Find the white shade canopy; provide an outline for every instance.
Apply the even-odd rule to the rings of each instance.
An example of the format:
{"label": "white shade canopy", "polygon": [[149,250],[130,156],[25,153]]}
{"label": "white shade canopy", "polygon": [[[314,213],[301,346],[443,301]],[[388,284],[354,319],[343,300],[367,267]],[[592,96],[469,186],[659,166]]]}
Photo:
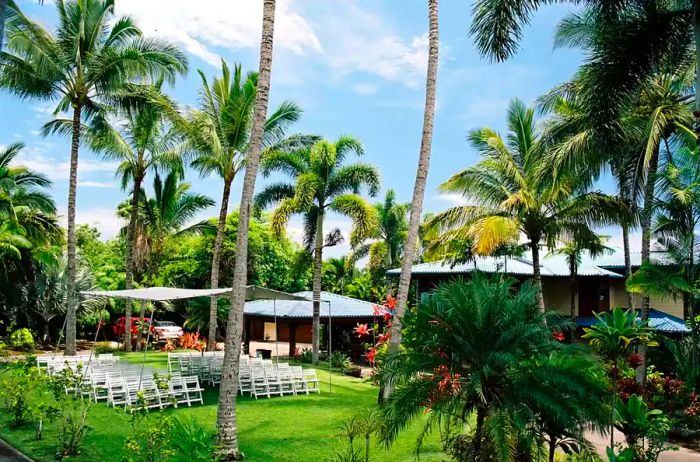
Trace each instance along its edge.
{"label": "white shade canopy", "polygon": [[[168,301],[188,299],[203,297],[216,297],[229,296],[232,290],[231,288],[206,289],[190,289],[163,287],[151,287],[138,289],[120,290],[92,291],[80,292],[87,297],[106,297],[128,299],[144,301]],[[279,300],[309,300],[301,296],[257,286],[251,285],[246,287],[246,300],[272,299]]]}

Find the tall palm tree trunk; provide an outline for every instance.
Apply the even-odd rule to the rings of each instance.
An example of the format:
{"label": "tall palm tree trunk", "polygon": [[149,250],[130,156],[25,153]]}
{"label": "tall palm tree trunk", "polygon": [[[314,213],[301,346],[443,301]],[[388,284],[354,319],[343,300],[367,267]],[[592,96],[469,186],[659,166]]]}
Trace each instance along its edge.
{"label": "tall palm tree trunk", "polygon": [[238,448],[236,407],[236,397],[238,390],[238,373],[243,325],[243,312],[245,297],[249,224],[251,207],[262,146],[263,131],[267,112],[269,94],[274,32],[275,0],[264,0],[262,33],[260,53],[260,63],[255,106],[245,174],[240,205],[232,297],[227,327],[224,358],[217,416],[217,451],[219,456],[225,460],[239,460],[242,456]]}
{"label": "tall palm tree trunk", "polygon": [[[623,249],[624,257],[624,263],[625,267],[624,272],[626,281],[632,273],[631,260],[630,250],[629,233],[629,226],[627,223],[623,223],[622,226]],[[634,297],[632,293],[628,290],[626,291],[627,297],[628,309],[634,309]]]}
{"label": "tall palm tree trunk", "polygon": [[[225,179],[222,199],[217,226],[217,230],[212,257],[211,277],[210,284],[212,289],[218,288],[219,279],[220,259],[226,223],[232,180]],[[216,339],[218,324],[218,300],[215,296],[210,298],[209,328],[207,346],[207,351],[214,351],[216,346]]]}
{"label": "tall palm tree trunk", "polygon": [[698,143],[700,143],[700,0],[693,0],[693,12],[694,32],[694,36],[696,56],[696,71],[695,94],[694,110],[695,126],[695,132],[698,137]]}
{"label": "tall palm tree trunk", "polygon": [[314,264],[312,288],[313,310],[312,333],[312,360],[313,364],[317,364],[319,355],[320,333],[320,314],[321,292],[322,264],[323,238],[323,226],[324,214],[323,210],[319,208],[316,227],[314,253]]}
{"label": "tall palm tree trunk", "polygon": [[[426,82],[426,93],[422,136],[419,159],[413,194],[408,230],[404,245],[404,254],[399,281],[397,296],[397,307],[390,332],[390,339],[388,345],[388,351],[390,355],[398,353],[401,340],[402,319],[406,308],[411,277],[412,266],[416,250],[420,222],[431,153],[434,120],[439,52],[439,39],[438,0],[428,0],[429,34],[429,45],[428,64]],[[388,398],[393,393],[394,387],[392,383],[386,383],[383,389],[384,398]]]}
{"label": "tall palm tree trunk", "polygon": [[[125,275],[125,287],[128,290],[133,288],[133,277],[135,265],[136,232],[136,228],[138,217],[139,199],[143,177],[139,176],[134,178],[134,184],[132,194],[130,215],[127,230],[127,257]],[[127,300],[126,306],[125,319],[124,346],[126,351],[131,351],[131,330],[130,328],[132,320],[132,302]],[[141,330],[139,325],[137,336],[136,349],[140,352],[141,334]],[[141,302],[142,310],[145,310],[145,306]]]}
{"label": "tall palm tree trunk", "polygon": [[[651,232],[653,209],[654,192],[656,183],[656,177],[658,166],[659,148],[656,147],[649,162],[644,194],[644,202],[642,211],[640,224],[642,232],[641,253],[641,264],[644,265],[650,263],[650,254]],[[645,383],[647,367],[646,360],[646,349],[645,345],[640,345],[639,352],[643,362],[637,371],[637,379],[638,383]],[[643,321],[649,319],[650,301],[650,297],[645,295],[642,299],[641,312],[641,317]]]}
{"label": "tall palm tree trunk", "polygon": [[540,257],[539,241],[531,240],[532,265],[533,267],[533,280],[537,289],[537,302],[541,313],[545,313],[545,307],[543,295],[543,290],[541,274]]}
{"label": "tall palm tree trunk", "polygon": [[573,322],[576,318],[576,301],[578,293],[577,280],[577,267],[575,259],[574,255],[569,263],[570,267],[570,315]]}
{"label": "tall palm tree trunk", "polygon": [[[138,217],[139,197],[142,178],[134,178],[134,185],[132,193],[131,206],[129,221],[127,228],[127,256],[125,274],[125,289],[133,289],[133,276],[135,264],[136,228]],[[126,351],[131,351],[132,347],[131,342],[131,337],[132,311],[133,305],[131,301],[127,301],[125,311],[125,322],[124,343]],[[140,333],[138,333],[137,348],[139,350],[140,338]]]}
{"label": "tall palm tree trunk", "polygon": [[4,33],[5,25],[7,14],[7,8],[8,0],[0,0],[0,52],[2,52],[3,45],[4,41]]}
{"label": "tall palm tree trunk", "polygon": [[71,152],[70,162],[69,185],[67,220],[67,258],[68,280],[68,302],[66,312],[66,332],[65,355],[75,355],[77,350],[76,345],[76,324],[78,297],[76,290],[76,277],[77,273],[76,258],[76,245],[75,222],[76,210],[77,176],[81,124],[81,105],[75,105],[73,110]]}

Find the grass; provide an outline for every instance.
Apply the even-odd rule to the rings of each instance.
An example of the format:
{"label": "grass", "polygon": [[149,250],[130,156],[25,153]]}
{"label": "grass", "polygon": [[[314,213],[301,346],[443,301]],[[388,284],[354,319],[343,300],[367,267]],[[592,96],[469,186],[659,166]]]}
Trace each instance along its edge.
{"label": "grass", "polygon": [[[248,397],[239,397],[237,407],[240,445],[248,460],[257,462],[310,461],[323,461],[332,457],[335,449],[343,449],[347,443],[340,427],[348,418],[362,414],[376,406],[377,388],[359,379],[333,374],[332,381],[332,393],[329,393],[328,371],[319,372],[322,394],[318,394],[256,400]],[[129,416],[122,410],[116,410],[101,403],[92,407],[88,423],[92,428],[84,443],[81,455],[71,460],[93,461],[119,461],[129,428]],[[33,426],[16,429],[8,428],[9,416],[0,411],[0,437],[36,461],[53,461],[56,450],[56,435],[54,426],[46,427],[42,441],[35,440]],[[398,462],[415,460],[415,441],[423,427],[418,422],[404,432],[391,448],[373,447],[371,460],[385,460]],[[204,396],[204,405],[196,405],[190,408],[168,409],[162,412],[176,416],[192,416],[214,434],[218,397],[217,390],[208,390]],[[420,459],[428,462],[445,460],[437,435],[430,435],[424,443]],[[147,364],[157,368],[167,368],[167,353],[149,353]],[[123,356],[123,360],[140,363],[143,354],[131,353]]]}

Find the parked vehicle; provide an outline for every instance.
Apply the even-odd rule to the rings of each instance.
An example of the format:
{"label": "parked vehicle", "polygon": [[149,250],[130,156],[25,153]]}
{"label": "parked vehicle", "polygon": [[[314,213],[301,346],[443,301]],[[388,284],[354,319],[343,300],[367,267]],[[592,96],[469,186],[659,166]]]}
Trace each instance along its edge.
{"label": "parked vehicle", "polygon": [[[139,324],[143,324],[148,325],[150,322],[150,318],[144,318],[132,317],[131,322],[131,328],[132,340],[135,340],[137,336]],[[125,330],[125,317],[123,316],[116,321],[112,327],[112,331],[116,338],[120,338],[123,337]],[[154,331],[154,326],[151,326],[151,335]]]}
{"label": "parked vehicle", "polygon": [[177,339],[182,336],[184,332],[182,327],[178,326],[172,321],[160,321],[156,320],[153,322],[152,333],[153,341],[157,342],[161,340],[172,339]]}

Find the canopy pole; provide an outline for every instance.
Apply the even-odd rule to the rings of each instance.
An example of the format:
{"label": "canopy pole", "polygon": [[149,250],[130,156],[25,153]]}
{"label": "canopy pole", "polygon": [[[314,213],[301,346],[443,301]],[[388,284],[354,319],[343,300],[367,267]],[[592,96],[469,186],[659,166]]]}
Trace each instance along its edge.
{"label": "canopy pole", "polygon": [[278,328],[277,323],[276,302],[276,298],[274,298],[273,301],[274,321],[275,331],[274,335],[275,347],[275,362],[278,366],[279,363],[278,344]]}
{"label": "canopy pole", "polygon": [[332,358],[331,360],[332,352],[332,328],[331,303],[329,299],[325,301],[328,305],[328,347],[329,359],[328,357],[329,365],[329,394],[332,394]]}
{"label": "canopy pole", "polygon": [[150,338],[151,329],[153,321],[155,309],[155,302],[153,302],[150,319],[149,320],[149,324],[146,339],[146,343],[144,347],[143,357],[142,361],[141,370],[139,377],[139,382],[137,390],[141,390],[140,389],[142,382],[143,373],[145,368],[145,363],[147,356],[148,346]]}

